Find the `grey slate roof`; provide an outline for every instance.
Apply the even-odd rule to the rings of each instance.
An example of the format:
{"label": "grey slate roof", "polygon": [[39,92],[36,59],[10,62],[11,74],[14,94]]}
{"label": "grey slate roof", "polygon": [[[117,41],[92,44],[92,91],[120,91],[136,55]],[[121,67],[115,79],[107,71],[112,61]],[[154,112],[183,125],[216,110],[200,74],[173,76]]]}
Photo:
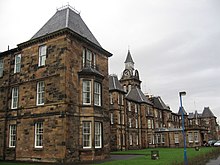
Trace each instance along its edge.
{"label": "grey slate roof", "polygon": [[213,113],[212,112],[209,107],[204,107],[203,114],[202,112],[202,117],[215,117]]}
{"label": "grey slate roof", "polygon": [[54,32],[65,28],[69,28],[69,29],[87,39],[95,44],[100,47],[102,47],[101,46],[92,33],[84,22],[79,14],[74,11],[73,11],[69,6],[61,10],[57,10],[57,11],[48,21],[31,39],[34,39]]}
{"label": "grey slate roof", "polygon": [[139,88],[135,86],[136,87],[132,87],[130,91],[128,93],[125,98],[129,100],[134,101],[140,103],[146,103],[152,105],[152,103],[143,93]]}
{"label": "grey slate roof", "polygon": [[194,113],[189,113],[188,117],[189,119],[193,119],[194,117]]}
{"label": "grey slate roof", "polygon": [[109,78],[109,90],[112,91],[110,90],[115,90],[123,92],[125,91],[123,89],[119,82],[118,77],[115,75],[110,75]]}
{"label": "grey slate roof", "polygon": [[158,97],[153,97],[150,99],[155,107],[162,110],[166,110],[170,111],[169,107],[164,103],[160,96],[156,96]]}
{"label": "grey slate roof", "polygon": [[[178,115],[182,115],[181,108],[180,106],[178,113]],[[186,115],[187,115],[187,113],[184,108],[183,106],[182,110],[183,108],[183,114]]]}
{"label": "grey slate roof", "polygon": [[128,50],[128,52],[125,62],[126,63],[130,62],[134,64],[134,62],[131,56],[130,50]]}

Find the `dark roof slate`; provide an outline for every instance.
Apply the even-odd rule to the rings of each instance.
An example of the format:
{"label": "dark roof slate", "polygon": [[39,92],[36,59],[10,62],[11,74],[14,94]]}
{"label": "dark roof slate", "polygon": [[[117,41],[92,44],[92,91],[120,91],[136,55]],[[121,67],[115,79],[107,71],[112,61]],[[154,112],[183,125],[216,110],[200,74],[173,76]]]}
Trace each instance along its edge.
{"label": "dark roof slate", "polygon": [[[182,115],[181,108],[180,106],[178,113],[178,115]],[[182,110],[183,108],[183,114],[186,115],[187,115],[187,113],[184,108],[183,106]]]}
{"label": "dark roof slate", "polygon": [[157,108],[162,110],[166,110],[171,111],[168,106],[164,103],[160,96],[156,96],[158,97],[151,97],[150,99],[153,103],[153,105]]}
{"label": "dark roof slate", "polygon": [[125,62],[126,63],[130,62],[134,64],[134,62],[131,56],[130,50],[128,50],[128,52]]}
{"label": "dark roof slate", "polygon": [[92,33],[84,22],[79,14],[74,11],[73,11],[69,6],[65,8],[57,11],[47,22],[31,39],[34,39],[54,32],[65,28],[69,28],[69,29],[87,39],[97,45],[97,46],[101,47],[101,46]]}
{"label": "dark roof slate", "polygon": [[119,82],[118,77],[115,75],[110,75],[109,78],[109,89],[110,91],[115,90],[123,92],[125,91],[123,89]]}
{"label": "dark roof slate", "polygon": [[212,112],[209,107],[204,107],[203,114],[202,112],[202,117],[215,117],[213,113]]}
{"label": "dark roof slate", "polygon": [[130,91],[128,93],[125,98],[129,100],[134,101],[140,103],[146,103],[152,105],[152,103],[144,94],[139,88],[135,86],[136,87],[132,87]]}

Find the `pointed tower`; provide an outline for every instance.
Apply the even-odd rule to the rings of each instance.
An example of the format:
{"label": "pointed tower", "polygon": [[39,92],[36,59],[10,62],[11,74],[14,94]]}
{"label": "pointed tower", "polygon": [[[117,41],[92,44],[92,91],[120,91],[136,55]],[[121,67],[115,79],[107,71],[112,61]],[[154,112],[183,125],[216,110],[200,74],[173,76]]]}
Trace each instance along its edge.
{"label": "pointed tower", "polygon": [[134,69],[134,62],[131,55],[130,50],[128,50],[127,56],[125,62],[124,62],[125,64],[125,68],[122,74],[122,76],[120,80],[121,85],[124,87],[124,91],[126,91],[126,92],[131,90],[131,87],[136,86],[139,88],[140,88],[141,81],[139,79],[139,75],[138,70]]}
{"label": "pointed tower", "polygon": [[127,56],[125,62],[124,61],[125,65],[125,69],[127,69],[131,71],[132,73],[134,69],[134,64],[133,60],[131,56],[130,50],[128,50]]}

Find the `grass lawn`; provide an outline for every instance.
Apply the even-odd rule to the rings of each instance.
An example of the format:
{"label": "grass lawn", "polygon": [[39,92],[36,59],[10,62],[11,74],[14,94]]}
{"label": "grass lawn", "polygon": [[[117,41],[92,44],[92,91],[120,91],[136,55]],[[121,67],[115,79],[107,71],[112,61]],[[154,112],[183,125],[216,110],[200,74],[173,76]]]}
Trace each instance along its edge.
{"label": "grass lawn", "polygon": [[[135,150],[122,151],[112,152],[112,154],[123,155],[133,155],[131,154],[140,155],[144,155],[139,157],[131,159],[125,160],[118,160],[102,163],[102,165],[141,165],[145,164],[150,165],[170,165],[183,162],[183,148],[157,148],[153,149]],[[203,147],[199,149],[201,150],[196,152],[194,148],[187,148],[187,154],[188,160],[211,152],[215,150],[220,150],[220,148],[218,147]],[[40,163],[32,163],[6,162],[0,161],[0,165],[40,165]],[[157,160],[152,160],[151,157],[151,151],[153,150],[158,150],[159,152],[159,159]]]}
{"label": "grass lawn", "polygon": [[[169,165],[183,162],[183,148],[156,148],[154,149],[134,150],[124,151],[116,152],[112,152],[112,154],[122,154],[120,155],[127,154],[143,154],[143,156],[141,157],[136,158],[127,160],[118,160],[109,162],[101,163],[104,165],[140,165],[144,164],[151,165],[161,165],[161,164],[165,165]],[[212,151],[213,150],[217,149],[218,148],[207,147],[203,147],[199,149],[201,150],[196,152],[194,148],[187,148],[187,154],[188,160],[189,160],[196,157],[196,156],[203,155]],[[159,150],[159,159],[157,160],[152,160],[151,157],[151,150]]]}

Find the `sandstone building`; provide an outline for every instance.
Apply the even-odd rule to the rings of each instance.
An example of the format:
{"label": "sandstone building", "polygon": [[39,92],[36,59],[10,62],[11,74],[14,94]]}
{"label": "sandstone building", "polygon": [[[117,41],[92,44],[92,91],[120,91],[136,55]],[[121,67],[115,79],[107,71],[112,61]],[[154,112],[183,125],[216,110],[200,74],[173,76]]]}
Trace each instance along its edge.
{"label": "sandstone building", "polygon": [[17,48],[6,51],[0,54],[0,149],[0,158],[7,160],[37,161],[56,162],[64,162],[90,160],[103,159],[109,156],[109,152],[110,148],[109,143],[110,126],[109,117],[109,102],[104,100],[109,100],[108,73],[108,58],[113,55],[101,47],[101,46],[83,21],[79,14],[68,6],[58,10],[51,18],[29,41],[19,44]]}
{"label": "sandstone building", "polygon": [[[108,58],[113,55],[102,48],[99,43],[83,21],[79,14],[69,6],[57,10],[57,11],[51,18],[29,41],[19,44],[16,48],[0,53],[0,159],[7,160],[37,161],[46,162],[71,162],[91,160],[99,160],[107,158],[110,154],[110,150],[123,150],[138,149],[156,147],[183,147],[181,108],[178,113],[173,112],[164,102],[161,97],[152,96],[144,94],[141,89],[141,81],[138,70],[134,66],[134,62],[129,50],[125,62],[125,68],[120,79],[115,75],[109,75],[108,70]],[[208,139],[217,139],[216,125],[217,127],[216,118],[209,108],[206,106],[201,114],[196,111],[188,114],[183,108],[185,119],[185,129],[187,137],[187,147],[191,147],[203,145]]]}
{"label": "sandstone building", "polygon": [[[139,149],[153,147],[183,147],[182,122],[182,112],[180,108],[178,113],[174,113],[163,101],[159,96],[155,97],[155,96],[144,95],[141,89],[141,81],[139,77],[139,72],[134,67],[134,62],[129,50],[125,62],[125,69],[123,70],[121,79],[119,81],[116,75],[109,75],[110,109],[110,120],[111,130],[110,145],[112,151],[117,150]],[[183,108],[184,120],[184,125],[186,133],[186,141],[187,147],[192,147],[204,145],[209,139],[217,139],[217,127],[216,118],[209,107],[205,107],[202,114],[198,114],[195,110],[195,114],[190,112],[188,116],[187,113]]]}

